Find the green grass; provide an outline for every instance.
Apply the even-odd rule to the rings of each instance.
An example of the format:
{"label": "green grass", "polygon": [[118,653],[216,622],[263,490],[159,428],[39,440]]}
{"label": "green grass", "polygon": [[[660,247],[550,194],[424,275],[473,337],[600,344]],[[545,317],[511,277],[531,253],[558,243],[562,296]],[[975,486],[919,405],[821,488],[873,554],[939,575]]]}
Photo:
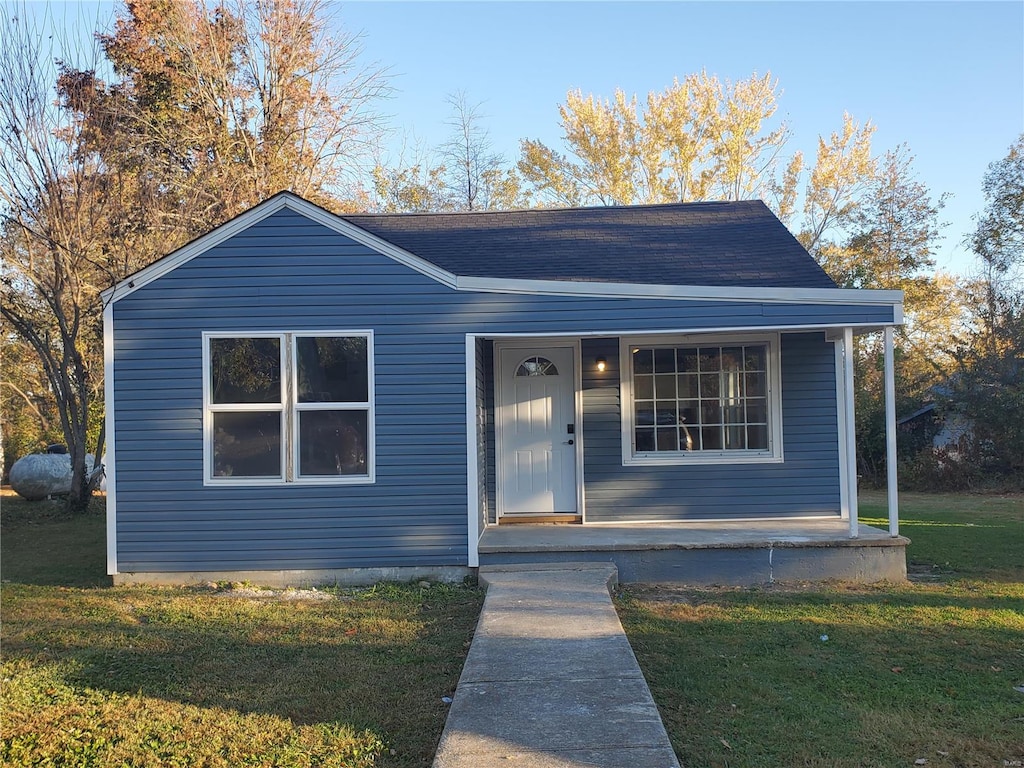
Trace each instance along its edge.
{"label": "green grass", "polygon": [[[908,552],[908,565],[912,575],[922,575],[930,571],[939,574],[981,577],[988,580],[1024,581],[1024,494],[998,495],[901,493],[899,499],[900,532],[912,540]],[[878,492],[862,493],[859,513],[863,523],[887,528],[888,521],[884,495]]]}
{"label": "green grass", "polygon": [[[1024,695],[1014,689],[1024,683],[1024,497],[902,496],[902,529],[913,541],[907,557],[929,581],[867,587],[838,584],[814,587],[778,585],[756,589],[694,589],[635,586],[623,590],[618,600],[619,612],[683,766],[901,766],[926,758],[928,766],[1006,766],[1024,761]],[[878,499],[869,497],[865,509],[881,515]]]}
{"label": "green grass", "polygon": [[380,585],[371,589],[326,591],[326,599],[272,599],[248,590],[112,587],[104,573],[102,516],[67,517],[42,501],[31,505],[6,495],[2,501],[3,722],[0,761],[4,765],[117,766],[430,766],[448,709],[440,699],[454,690],[482,601],[481,591],[462,585]]}

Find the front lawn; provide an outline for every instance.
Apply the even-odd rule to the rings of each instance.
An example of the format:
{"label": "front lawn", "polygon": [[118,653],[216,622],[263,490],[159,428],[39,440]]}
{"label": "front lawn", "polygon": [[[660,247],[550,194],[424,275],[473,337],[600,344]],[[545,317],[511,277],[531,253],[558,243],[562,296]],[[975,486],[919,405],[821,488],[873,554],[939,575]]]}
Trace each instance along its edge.
{"label": "front lawn", "polygon": [[[1024,764],[1024,691],[1024,633],[1024,497],[968,497],[903,494],[901,531],[913,540],[907,558],[926,581],[868,587],[844,586],[773,585],[755,589],[692,589],[634,586],[620,590],[618,609],[683,766],[958,766],[1008,766]],[[885,500],[869,495],[861,509],[882,516]]]}
{"label": "front lawn", "polygon": [[442,699],[454,690],[483,599],[480,590],[462,585],[386,585],[368,589],[273,593],[244,585],[197,588],[113,588],[104,574],[102,516],[67,517],[46,502],[28,504],[8,495],[2,499],[2,569],[3,720],[0,761],[3,765],[118,766],[430,766],[448,710]]}

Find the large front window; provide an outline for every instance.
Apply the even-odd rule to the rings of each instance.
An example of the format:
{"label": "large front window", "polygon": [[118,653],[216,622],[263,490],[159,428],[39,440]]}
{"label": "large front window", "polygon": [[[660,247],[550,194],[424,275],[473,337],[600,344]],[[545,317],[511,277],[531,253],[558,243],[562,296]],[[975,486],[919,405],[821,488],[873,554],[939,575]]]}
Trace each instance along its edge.
{"label": "large front window", "polygon": [[373,476],[372,335],[368,332],[309,333],[204,334],[206,421],[206,481],[212,483],[369,482]]}
{"label": "large front window", "polygon": [[780,420],[776,362],[774,358],[776,343],[771,339],[709,339],[703,342],[685,344],[659,340],[625,340],[622,352],[629,360],[623,388],[624,428],[629,444],[623,455],[627,463],[640,462],[664,463],[775,460],[781,457]]}

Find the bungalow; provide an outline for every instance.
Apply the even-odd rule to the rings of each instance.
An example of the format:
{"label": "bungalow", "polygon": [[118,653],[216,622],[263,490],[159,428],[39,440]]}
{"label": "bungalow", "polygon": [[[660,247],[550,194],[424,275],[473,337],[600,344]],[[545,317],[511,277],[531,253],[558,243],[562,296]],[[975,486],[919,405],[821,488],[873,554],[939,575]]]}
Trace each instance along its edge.
{"label": "bungalow", "polygon": [[[769,568],[779,568],[782,549],[803,547],[801,571],[767,571],[769,577],[810,571],[813,575],[887,579],[905,574],[904,539],[897,536],[894,494],[890,532],[858,524],[853,425],[852,341],[855,334],[884,329],[890,354],[893,328],[902,322],[902,292],[839,289],[761,201],[474,213],[336,216],[290,193],[281,193],[104,292],[109,571],[118,582],[175,582],[246,578],[281,584],[427,577],[458,578],[487,563],[614,560],[624,580],[678,578],[725,581],[760,580],[762,571],[742,565],[738,550],[755,550]],[[684,555],[714,550],[718,557],[678,569]]]}

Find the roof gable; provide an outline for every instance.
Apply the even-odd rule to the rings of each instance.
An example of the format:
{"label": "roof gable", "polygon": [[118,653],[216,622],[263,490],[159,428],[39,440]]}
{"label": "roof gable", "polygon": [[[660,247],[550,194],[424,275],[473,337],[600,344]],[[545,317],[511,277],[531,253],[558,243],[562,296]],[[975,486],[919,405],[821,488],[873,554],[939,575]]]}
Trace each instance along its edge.
{"label": "roof gable", "polygon": [[364,245],[444,284],[455,287],[456,276],[400,248],[290,192],[280,192],[262,203],[246,211],[206,234],[201,236],[102,292],[103,302],[117,301],[144,286],[281,210],[287,208],[323,225],[354,241]]}

